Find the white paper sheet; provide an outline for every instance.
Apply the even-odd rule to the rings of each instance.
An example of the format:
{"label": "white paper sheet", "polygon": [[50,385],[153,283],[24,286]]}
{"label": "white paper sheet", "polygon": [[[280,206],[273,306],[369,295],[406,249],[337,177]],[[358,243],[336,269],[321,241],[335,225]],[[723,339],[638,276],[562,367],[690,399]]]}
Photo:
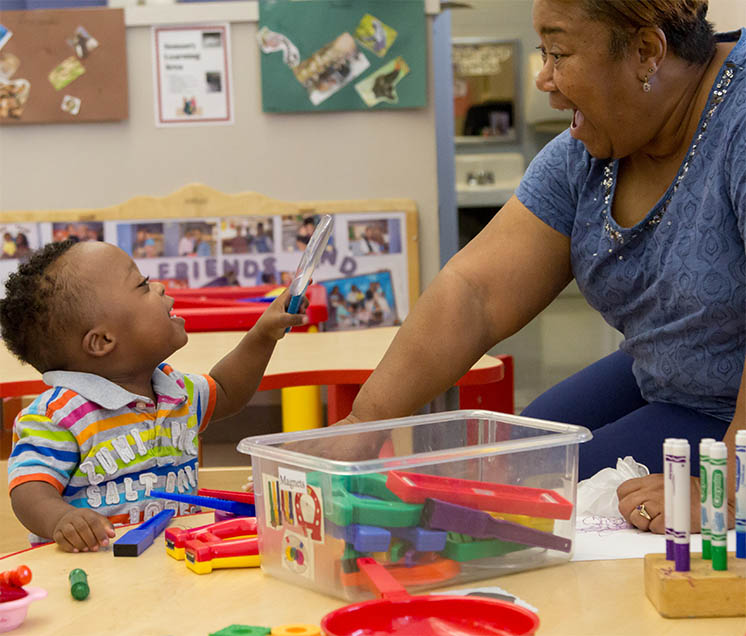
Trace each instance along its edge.
{"label": "white paper sheet", "polygon": [[[600,517],[585,517],[577,520],[573,561],[642,558],[648,553],[665,553],[665,536],[641,531],[626,524],[623,519],[612,519]],[[690,544],[692,552],[701,552],[701,534],[692,534]],[[728,551],[735,551],[735,530],[728,532]]]}

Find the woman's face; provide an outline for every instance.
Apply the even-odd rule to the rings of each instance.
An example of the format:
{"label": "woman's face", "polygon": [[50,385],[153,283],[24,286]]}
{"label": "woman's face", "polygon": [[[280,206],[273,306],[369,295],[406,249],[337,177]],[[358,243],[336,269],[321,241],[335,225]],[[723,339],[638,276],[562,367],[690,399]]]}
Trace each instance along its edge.
{"label": "woman's face", "polygon": [[636,130],[633,99],[641,92],[641,84],[636,75],[636,68],[629,59],[613,60],[609,52],[609,30],[603,23],[590,20],[577,3],[560,0],[535,0],[533,14],[534,28],[539,36],[544,65],[536,80],[537,88],[548,93],[551,108],[573,111],[571,135],[582,142],[593,157],[602,158],[626,156],[638,146],[630,136],[630,131]]}

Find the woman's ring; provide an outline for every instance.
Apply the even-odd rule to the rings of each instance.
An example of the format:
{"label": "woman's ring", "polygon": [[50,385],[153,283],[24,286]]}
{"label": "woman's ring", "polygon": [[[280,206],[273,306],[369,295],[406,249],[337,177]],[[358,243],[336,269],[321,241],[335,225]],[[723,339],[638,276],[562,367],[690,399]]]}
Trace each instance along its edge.
{"label": "woman's ring", "polygon": [[641,504],[636,507],[637,512],[644,518],[651,522],[652,518],[646,509],[644,504]]}

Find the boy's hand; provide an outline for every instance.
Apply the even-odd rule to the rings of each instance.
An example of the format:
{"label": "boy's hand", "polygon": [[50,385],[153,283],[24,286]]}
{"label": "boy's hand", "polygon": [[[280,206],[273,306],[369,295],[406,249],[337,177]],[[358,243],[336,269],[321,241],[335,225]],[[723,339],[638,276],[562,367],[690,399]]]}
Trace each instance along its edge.
{"label": "boy's hand", "polygon": [[286,330],[292,327],[307,324],[308,318],[305,313],[308,306],[308,300],[305,296],[303,297],[297,314],[286,313],[291,299],[289,289],[286,289],[281,295],[276,298],[262,314],[253,328],[260,335],[266,338],[276,341],[281,339],[285,334]]}
{"label": "boy's hand", "polygon": [[55,526],[52,539],[64,550],[68,552],[77,552],[98,551],[99,546],[104,547],[109,546],[109,539],[116,535],[112,524],[107,518],[91,510],[73,508],[61,516]]}

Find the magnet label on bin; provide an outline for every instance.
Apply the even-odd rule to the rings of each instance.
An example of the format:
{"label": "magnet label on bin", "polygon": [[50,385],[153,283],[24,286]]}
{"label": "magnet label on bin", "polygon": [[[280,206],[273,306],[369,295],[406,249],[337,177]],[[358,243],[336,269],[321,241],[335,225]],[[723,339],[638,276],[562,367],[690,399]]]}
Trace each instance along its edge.
{"label": "magnet label on bin", "polygon": [[324,534],[321,490],[313,486],[308,486],[302,491],[292,491],[285,487],[278,478],[263,476],[263,485],[265,524],[270,529],[291,529],[311,541],[324,542]]}
{"label": "magnet label on bin", "polygon": [[303,472],[282,467],[278,467],[278,477],[281,488],[287,491],[305,493],[307,489],[306,474]]}

